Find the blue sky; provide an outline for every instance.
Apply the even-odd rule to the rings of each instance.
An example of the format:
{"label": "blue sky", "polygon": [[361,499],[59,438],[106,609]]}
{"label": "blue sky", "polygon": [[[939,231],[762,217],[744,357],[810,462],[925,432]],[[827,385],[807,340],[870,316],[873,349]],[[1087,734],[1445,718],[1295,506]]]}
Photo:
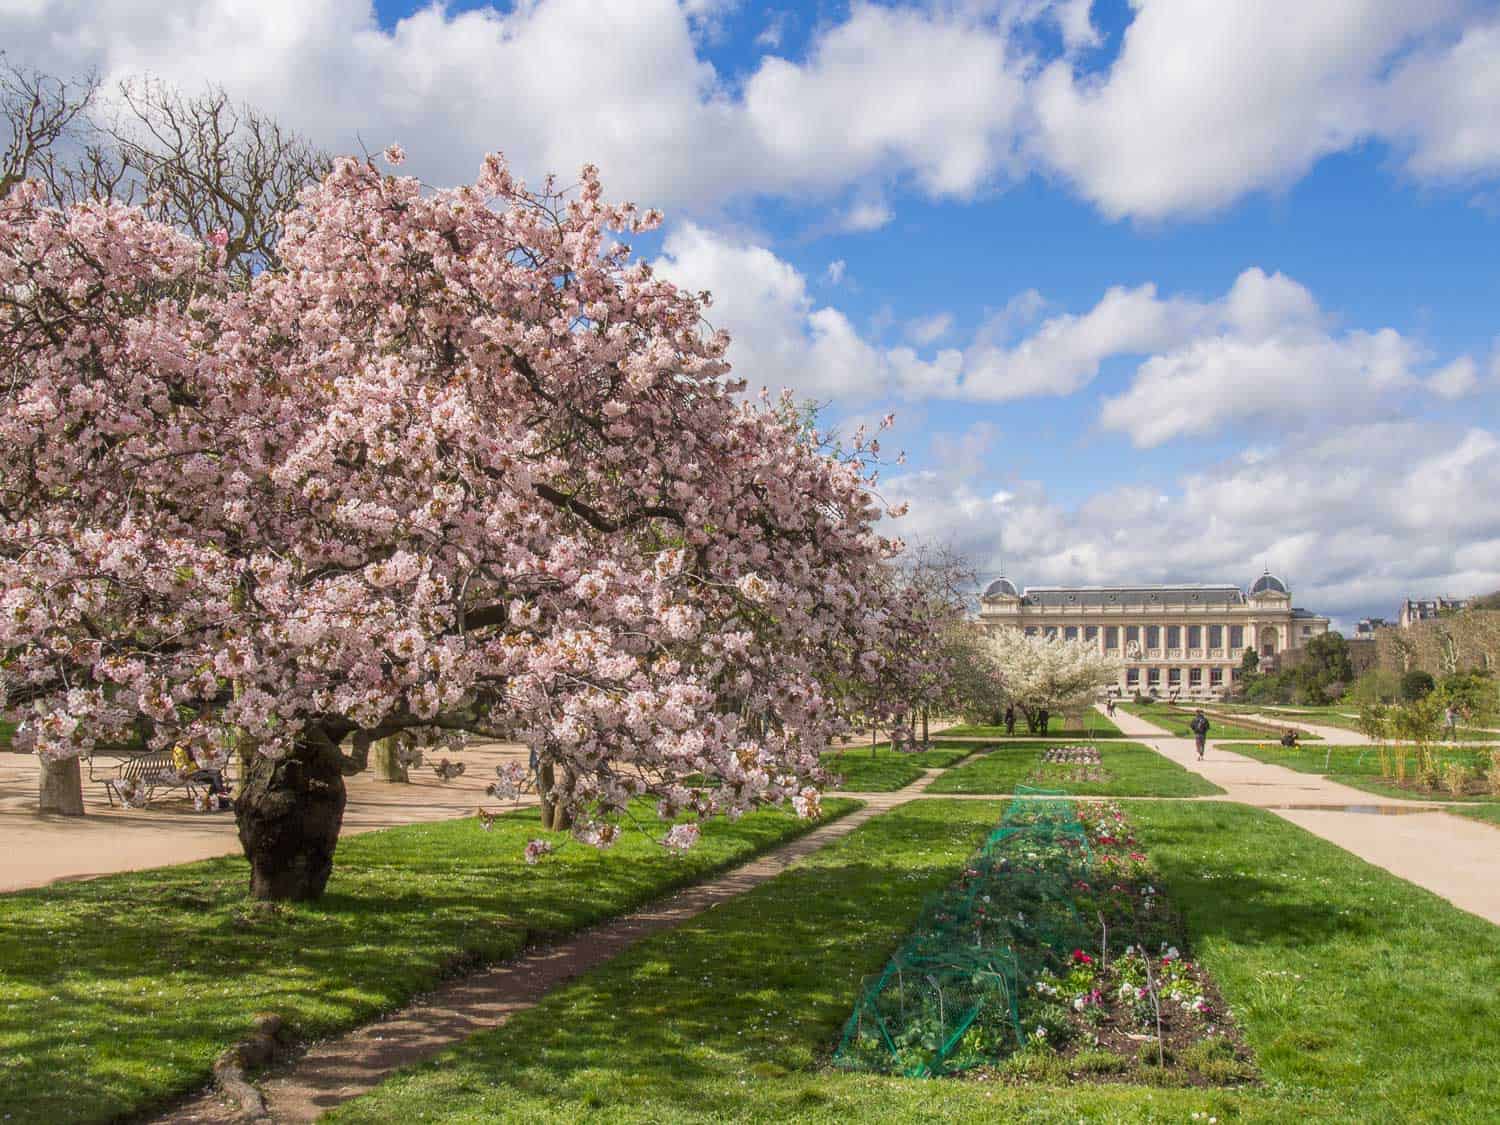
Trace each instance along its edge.
{"label": "blue sky", "polygon": [[1299,602],[1340,620],[1393,612],[1401,596],[1484,592],[1500,581],[1500,321],[1500,5],[1459,0],[1266,0],[1247,6],[1184,0],[955,0],[948,3],[760,4],[731,0],[534,0],[514,5],[351,0],[161,0],[152,4],[47,0],[0,10],[0,39],[15,58],[62,73],[96,67],[108,81],[148,72],[192,88],[212,79],[337,151],[401,141],[415,173],[437,185],[470,176],[484,150],[501,149],[527,177],[599,163],[611,194],[667,210],[666,228],[637,247],[671,277],[716,292],[715,320],[736,335],[731,357],[753,384],[792,385],[842,427],[895,410],[908,464],[885,475],[884,494],[913,503],[905,534],[957,544],[988,574],[1004,566],[1018,582],[1250,581],[1265,562],[1289,578]]}

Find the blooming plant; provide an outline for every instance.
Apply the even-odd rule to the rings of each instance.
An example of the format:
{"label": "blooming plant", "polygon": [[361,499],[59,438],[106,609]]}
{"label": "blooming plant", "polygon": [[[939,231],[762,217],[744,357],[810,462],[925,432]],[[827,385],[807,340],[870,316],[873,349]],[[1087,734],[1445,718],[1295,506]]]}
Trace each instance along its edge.
{"label": "blooming plant", "polygon": [[668,822],[794,800],[812,816],[821,752],[879,686],[905,690],[892,669],[923,621],[901,605],[888,569],[901,544],[877,533],[871,470],[879,446],[859,433],[841,456],[827,454],[786,403],[744,401],[724,359],[728,337],[702,329],[708,300],[659,280],[622,239],[657,226],[659,215],[606,201],[595,169],[585,168],[576,192],[528,188],[494,155],[472,185],[440,191],[344,158],[284,221],[278,268],[234,286],[219,253],[112,201],[51,210],[36,185],[20,185],[0,203],[0,481],[0,632],[10,717],[27,716],[37,750],[51,760],[112,746],[164,748],[179,740],[252,755],[237,813],[257,896],[316,898],[329,876],[344,800],[345,745],[407,732],[419,743],[455,748],[467,733],[521,738],[534,748],[553,825],[595,823],[648,796]]}

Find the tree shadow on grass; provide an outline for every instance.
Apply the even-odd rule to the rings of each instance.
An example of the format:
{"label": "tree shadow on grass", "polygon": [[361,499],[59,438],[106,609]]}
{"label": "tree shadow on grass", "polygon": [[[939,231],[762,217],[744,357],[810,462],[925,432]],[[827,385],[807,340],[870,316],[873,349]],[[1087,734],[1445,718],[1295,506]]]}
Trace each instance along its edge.
{"label": "tree shadow on grass", "polygon": [[0,1007],[0,1040],[11,1044],[0,1111],[31,1120],[94,1120],[140,1109],[205,1081],[213,1055],[246,1032],[256,1011],[277,1010],[304,1039],[346,1028],[393,1008],[460,967],[514,956],[532,935],[569,932],[661,897],[786,840],[794,821],[788,814],[763,814],[711,825],[698,849],[680,858],[632,834],[612,853],[570,846],[534,868],[520,861],[521,844],[536,831],[535,813],[525,812],[484,833],[474,821],[414,826],[343,842],[330,891],[318,903],[272,908],[247,900],[245,861],[221,859],[0,896],[0,978],[15,1001]]}

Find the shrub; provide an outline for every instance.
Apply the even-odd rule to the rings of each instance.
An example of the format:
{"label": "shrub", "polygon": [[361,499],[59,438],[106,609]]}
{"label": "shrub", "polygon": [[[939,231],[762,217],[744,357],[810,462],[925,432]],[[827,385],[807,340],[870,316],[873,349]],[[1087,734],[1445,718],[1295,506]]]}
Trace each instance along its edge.
{"label": "shrub", "polygon": [[1474,775],[1474,771],[1466,764],[1459,762],[1448,762],[1444,768],[1443,773],[1443,784],[1454,797],[1462,797],[1466,795],[1468,786]]}
{"label": "shrub", "polygon": [[1400,684],[1400,691],[1402,699],[1410,702],[1423,699],[1435,689],[1434,677],[1426,671],[1416,669],[1407,672],[1402,676]]}

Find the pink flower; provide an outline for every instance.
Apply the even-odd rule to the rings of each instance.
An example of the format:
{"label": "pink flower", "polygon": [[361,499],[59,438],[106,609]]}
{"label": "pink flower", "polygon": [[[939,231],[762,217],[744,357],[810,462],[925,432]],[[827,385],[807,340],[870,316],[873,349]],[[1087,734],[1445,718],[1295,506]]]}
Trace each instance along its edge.
{"label": "pink flower", "polygon": [[555,849],[553,844],[547,841],[539,839],[532,839],[527,842],[524,851],[525,862],[529,865],[536,865],[541,858],[552,853]]}

